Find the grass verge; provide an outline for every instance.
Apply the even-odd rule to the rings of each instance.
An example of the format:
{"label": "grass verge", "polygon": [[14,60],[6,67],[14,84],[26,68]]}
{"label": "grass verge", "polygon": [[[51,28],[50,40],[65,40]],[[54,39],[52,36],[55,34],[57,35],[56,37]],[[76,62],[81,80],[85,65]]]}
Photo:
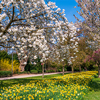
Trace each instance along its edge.
{"label": "grass verge", "polygon": [[89,93],[85,95],[84,100],[100,100],[100,78],[94,78],[92,81],[92,83],[88,85],[91,87],[91,91],[87,92]]}

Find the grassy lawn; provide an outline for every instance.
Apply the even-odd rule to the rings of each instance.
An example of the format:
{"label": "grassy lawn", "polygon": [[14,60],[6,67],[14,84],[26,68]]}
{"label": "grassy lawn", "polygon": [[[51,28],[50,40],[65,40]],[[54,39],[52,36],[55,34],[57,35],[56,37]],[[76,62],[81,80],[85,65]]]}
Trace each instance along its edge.
{"label": "grassy lawn", "polygon": [[84,100],[100,100],[100,78],[94,78],[92,84],[88,85],[93,89],[90,91],[89,92],[89,93],[85,95]]}
{"label": "grassy lawn", "polygon": [[[25,84],[31,82],[29,81],[38,80],[50,79],[54,77],[63,76],[62,74],[53,74],[51,75],[44,75],[44,78],[41,77],[43,76],[30,77],[26,78],[12,79],[4,80],[0,80],[0,87],[6,87],[11,86],[15,84],[19,84],[17,83],[21,84]],[[64,75],[68,74],[70,73],[66,73]]]}
{"label": "grassy lawn", "polygon": [[[1,81],[0,79],[0,88],[3,87],[6,89],[8,89],[8,93],[11,90],[15,91],[15,90],[19,89],[20,93],[16,96],[18,96],[17,99],[23,97],[21,96],[22,94],[24,98],[24,95],[27,95],[26,97],[30,95],[33,96],[34,94],[34,99],[32,100],[38,100],[38,97],[40,96],[38,95],[41,95],[41,99],[39,99],[40,100],[49,100],[49,99],[47,98],[51,98],[50,99],[51,100],[53,100],[52,97],[56,100],[100,100],[100,78],[93,78],[91,83],[89,84],[90,90],[87,91],[86,89],[87,87],[88,89],[88,87],[77,84],[71,84],[72,80],[73,79],[69,80],[71,78],[76,79],[78,76],[77,72],[74,77],[75,78],[71,77],[74,74],[65,73],[65,75],[66,77],[62,77],[63,75],[61,74],[45,75],[43,79],[42,76],[30,77],[26,78],[12,79],[5,80]],[[65,81],[63,81],[51,80],[53,77],[57,77],[61,78],[61,77],[63,78],[61,79]],[[80,81],[77,83],[83,82],[83,81],[85,82],[89,81],[88,80],[86,76],[86,81],[83,80],[82,82],[80,79],[75,82]],[[9,94],[10,98],[7,100],[11,100],[9,99],[13,97],[11,95],[10,97],[10,93],[7,94]],[[65,80],[63,79],[67,78],[66,79],[68,78],[69,81]],[[25,90],[26,90],[25,94],[22,92]],[[66,84],[65,82],[66,81],[70,83]],[[33,91],[38,91],[36,92],[41,94],[36,94],[37,93]],[[13,87],[12,88],[11,87],[9,91],[9,89],[9,86]],[[6,92],[4,89],[4,93],[6,94]],[[68,74],[71,76],[66,76]],[[82,95],[84,95],[83,99],[82,96]],[[16,94],[19,92],[15,92]],[[50,94],[50,96],[51,97],[46,97],[49,96]],[[48,79],[50,79],[50,80],[49,82]],[[82,92],[85,91],[86,91],[88,92]],[[35,84],[33,83],[34,81],[35,83]],[[29,92],[26,91],[30,90],[29,91]],[[61,99],[58,99],[59,97]],[[84,72],[83,74],[85,75]],[[80,76],[79,79],[81,76],[80,74]],[[80,78],[83,79],[85,78]],[[19,85],[16,84],[21,84]],[[14,97],[14,92],[13,95]],[[55,97],[54,95],[55,92]],[[83,94],[86,93],[85,95]],[[27,100],[29,99],[24,99]],[[32,88],[32,92],[31,90]],[[67,97],[66,95],[67,93]],[[57,96],[58,98],[56,98]],[[63,82],[65,83],[62,83]],[[24,86],[26,87],[23,87]],[[82,89],[84,90],[81,90]],[[59,92],[56,92],[57,91]],[[67,99],[68,98],[70,99]]]}

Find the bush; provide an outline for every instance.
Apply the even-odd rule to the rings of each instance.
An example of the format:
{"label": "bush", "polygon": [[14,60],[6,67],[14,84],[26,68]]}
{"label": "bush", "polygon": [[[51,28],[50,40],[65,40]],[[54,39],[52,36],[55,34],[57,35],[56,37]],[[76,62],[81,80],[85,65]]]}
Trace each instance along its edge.
{"label": "bush", "polygon": [[[79,67],[75,67],[74,70],[75,71],[79,71]],[[81,70],[82,70],[82,69],[81,68]]]}
{"label": "bush", "polygon": [[36,70],[32,70],[29,72],[34,73],[38,73],[38,71]]}
{"label": "bush", "polygon": [[22,71],[24,72],[18,72],[18,74],[27,74],[29,72],[26,71]]}
{"label": "bush", "polygon": [[[63,70],[63,68],[59,68],[58,67],[57,72],[62,72]],[[67,68],[64,68],[64,72],[67,71]]]}
{"label": "bush", "polygon": [[46,70],[47,73],[54,72],[56,71],[54,70]]}
{"label": "bush", "polygon": [[67,68],[64,68],[64,71],[67,71]]}
{"label": "bush", "polygon": [[67,71],[71,71],[71,66],[68,66],[67,69]]}
{"label": "bush", "polygon": [[62,69],[57,69],[57,72],[62,72]]}
{"label": "bush", "polygon": [[[3,71],[11,71],[12,69],[12,64],[10,60],[8,59],[1,59],[0,62],[0,70]],[[19,64],[15,59],[13,62],[13,73],[16,73],[16,71],[19,71]]]}
{"label": "bush", "polygon": [[12,76],[12,72],[10,71],[0,71],[0,77],[5,77]]}
{"label": "bush", "polygon": [[42,73],[42,70],[38,70],[38,73]]}

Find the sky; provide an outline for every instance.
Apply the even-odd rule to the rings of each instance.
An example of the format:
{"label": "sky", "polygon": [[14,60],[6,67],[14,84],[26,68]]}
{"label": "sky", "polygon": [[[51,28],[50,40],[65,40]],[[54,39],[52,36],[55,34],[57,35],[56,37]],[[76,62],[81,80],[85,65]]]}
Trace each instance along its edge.
{"label": "sky", "polygon": [[[75,23],[76,20],[74,16],[72,15],[74,14],[80,19],[82,19],[78,13],[76,12],[81,10],[80,9],[77,5],[78,5],[76,1],[74,0],[49,0],[56,3],[56,7],[57,6],[62,9],[65,9],[66,18],[67,18],[69,22],[71,22]],[[77,6],[76,7],[76,8],[73,7]]]}

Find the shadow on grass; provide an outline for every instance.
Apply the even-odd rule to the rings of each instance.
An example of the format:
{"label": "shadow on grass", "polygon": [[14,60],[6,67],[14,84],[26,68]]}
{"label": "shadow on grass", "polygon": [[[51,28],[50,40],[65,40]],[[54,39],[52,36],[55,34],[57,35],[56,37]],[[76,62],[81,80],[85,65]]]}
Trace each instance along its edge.
{"label": "shadow on grass", "polygon": [[15,84],[23,84],[23,85],[30,82],[30,81],[35,80],[37,79],[10,79],[12,80],[8,80],[0,81],[0,87],[6,87],[11,86]]}
{"label": "shadow on grass", "polygon": [[[42,76],[32,77],[25,78],[13,79],[4,80],[0,80],[0,89],[2,87],[6,87],[11,86],[15,84],[21,84],[22,85],[23,84],[24,85],[30,82],[31,81],[40,81],[46,79],[50,79],[54,77],[61,76],[63,75],[61,74],[56,74],[52,75],[45,75],[43,79]],[[69,73],[65,73],[65,75],[67,74]]]}
{"label": "shadow on grass", "polygon": [[95,78],[92,80],[93,81],[89,83],[89,87],[91,87],[91,90],[98,91],[100,91],[100,78]]}

